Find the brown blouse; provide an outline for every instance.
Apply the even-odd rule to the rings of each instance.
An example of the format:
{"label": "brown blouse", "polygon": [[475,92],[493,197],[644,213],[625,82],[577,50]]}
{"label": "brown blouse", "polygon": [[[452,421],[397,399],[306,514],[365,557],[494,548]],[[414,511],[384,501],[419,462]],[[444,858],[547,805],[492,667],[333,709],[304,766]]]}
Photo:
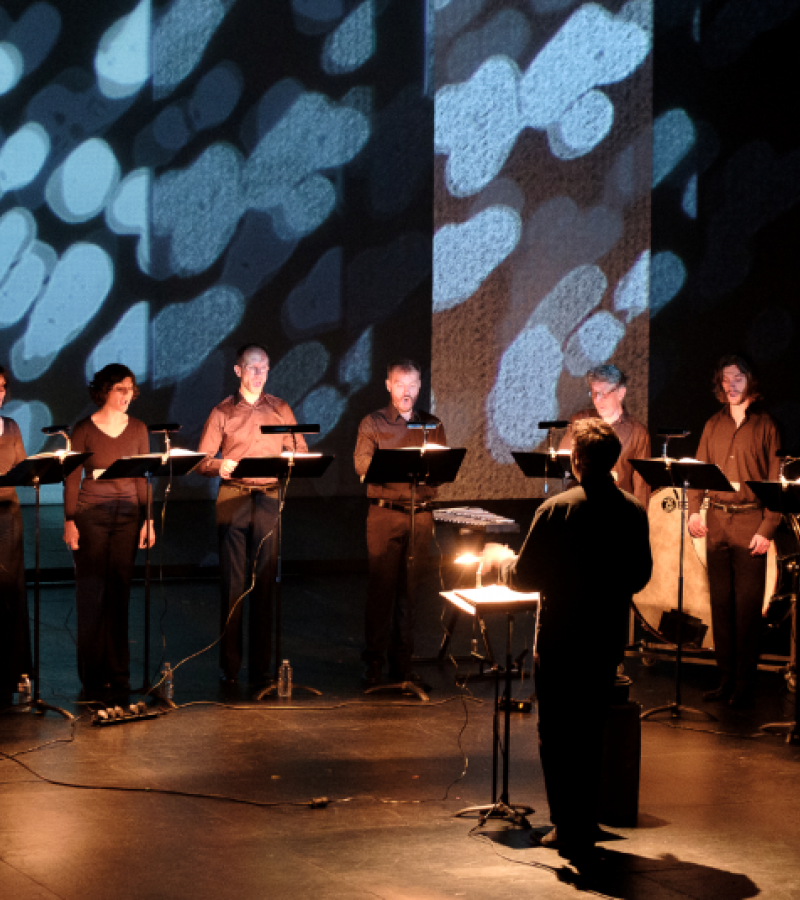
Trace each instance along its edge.
{"label": "brown blouse", "polygon": [[126,497],[137,500],[142,509],[146,504],[146,482],[144,478],[137,478],[106,480],[94,480],[93,475],[94,470],[104,470],[119,458],[150,453],[149,436],[146,425],[140,420],[130,417],[124,431],[116,439],[106,434],[89,417],[76,424],[72,434],[72,449],[76,452],[90,451],[92,455],[66,479],[64,494],[65,520],[74,520],[79,496],[82,501],[97,503],[110,499]]}

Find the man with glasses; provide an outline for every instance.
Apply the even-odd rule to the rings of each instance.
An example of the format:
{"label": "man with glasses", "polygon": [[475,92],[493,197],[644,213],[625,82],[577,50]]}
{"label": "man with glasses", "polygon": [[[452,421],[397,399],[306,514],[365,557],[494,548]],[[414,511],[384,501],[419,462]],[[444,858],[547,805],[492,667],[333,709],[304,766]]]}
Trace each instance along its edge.
{"label": "man with glasses", "polygon": [[708,571],[715,654],[721,678],[719,687],[703,695],[705,700],[726,702],[734,708],[748,707],[753,701],[759,651],[762,609],[766,575],[766,553],[782,517],[764,509],[746,482],[779,479],[779,435],[776,423],[762,407],[755,377],[749,363],[740,355],[722,357],[716,368],[713,381],[715,398],[725,406],[705,424],[697,453],[698,460],[718,465],[735,489],[735,493],[709,491],[707,521],[703,522],[700,512],[703,495],[701,491],[690,491],[688,531],[695,538],[706,537]]}
{"label": "man with glasses", "polygon": [[198,449],[206,458],[196,469],[200,474],[221,479],[216,504],[216,513],[220,564],[221,614],[220,663],[222,685],[227,688],[237,686],[243,653],[242,602],[251,580],[255,578],[249,604],[248,682],[257,689],[269,682],[272,633],[272,588],[275,578],[274,532],[277,523],[279,500],[277,478],[251,479],[236,478],[235,468],[243,457],[277,456],[285,449],[308,450],[303,437],[290,435],[262,435],[261,425],[295,424],[296,420],[287,402],[263,392],[269,372],[268,353],[261,344],[247,344],[237,351],[234,371],[239,381],[239,390],[213,409],[206,423]]}
{"label": "man with glasses", "polygon": [[559,450],[571,450],[573,445],[573,435],[575,423],[588,418],[600,418],[614,430],[622,445],[619,457],[612,471],[619,487],[635,496],[646,509],[649,497],[648,487],[639,474],[634,471],[630,460],[650,458],[650,441],[647,428],[626,411],[623,404],[626,393],[626,377],[616,366],[608,364],[590,369],[585,376],[594,409],[586,409],[573,416],[561,442]]}

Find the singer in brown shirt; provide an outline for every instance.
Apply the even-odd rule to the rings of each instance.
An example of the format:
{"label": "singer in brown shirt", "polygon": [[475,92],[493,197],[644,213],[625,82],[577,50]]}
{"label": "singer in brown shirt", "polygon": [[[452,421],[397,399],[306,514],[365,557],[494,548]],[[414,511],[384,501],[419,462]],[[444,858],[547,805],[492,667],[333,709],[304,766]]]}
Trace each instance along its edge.
{"label": "singer in brown shirt", "polygon": [[647,510],[649,491],[647,484],[631,465],[631,460],[649,458],[651,454],[650,440],[647,428],[624,409],[623,403],[626,393],[626,377],[615,365],[603,365],[590,370],[586,373],[586,380],[594,408],[581,411],[573,416],[559,446],[559,450],[572,450],[575,423],[590,418],[600,418],[612,427],[623,447],[612,471],[619,487],[635,496]]}
{"label": "singer in brown shirt", "polygon": [[[366,686],[374,686],[380,682],[384,665],[388,657],[390,681],[417,680],[410,668],[414,638],[415,596],[420,562],[426,557],[433,530],[433,516],[427,505],[436,495],[436,487],[421,485],[415,492],[415,528],[411,582],[408,583],[408,559],[410,539],[410,484],[368,484],[367,491],[370,503],[366,526],[369,569],[369,580],[365,616],[365,648],[361,656],[366,664],[364,679]],[[388,406],[365,417],[360,424],[354,456],[355,471],[363,480],[376,450],[423,446],[422,431],[407,427],[415,423],[432,423],[437,427],[428,434],[427,442],[445,445],[446,439],[443,425],[434,415],[414,409],[421,386],[421,371],[415,362],[405,359],[390,364],[387,369],[386,387],[392,401]]]}
{"label": "singer in brown shirt", "polygon": [[725,406],[705,424],[697,453],[698,460],[716,464],[735,488],[735,493],[708,492],[709,505],[706,525],[699,514],[703,496],[699,491],[690,491],[688,528],[693,537],[706,537],[708,570],[715,654],[721,678],[720,686],[704,695],[704,699],[728,702],[733,708],[752,705],[758,661],[762,606],[766,574],[766,551],[780,521],[780,515],[764,510],[746,481],[777,480],[779,473],[779,433],[776,423],[760,404],[756,381],[748,361],[736,355],[721,359],[714,375],[715,395]]}
{"label": "singer in brown shirt", "polygon": [[220,665],[222,686],[236,687],[243,658],[242,601],[251,580],[255,576],[255,584],[249,596],[248,681],[255,688],[262,687],[270,681],[273,606],[272,589],[276,571],[275,538],[279,503],[277,478],[238,479],[234,474],[238,462],[245,457],[279,456],[284,449],[305,452],[307,447],[302,435],[261,435],[260,425],[296,424],[296,420],[288,404],[276,397],[263,393],[269,371],[267,350],[259,344],[248,344],[238,350],[234,370],[239,380],[239,389],[212,410],[206,423],[198,449],[207,458],[196,469],[200,474],[221,479],[216,504],[217,529],[220,564],[221,613]]}

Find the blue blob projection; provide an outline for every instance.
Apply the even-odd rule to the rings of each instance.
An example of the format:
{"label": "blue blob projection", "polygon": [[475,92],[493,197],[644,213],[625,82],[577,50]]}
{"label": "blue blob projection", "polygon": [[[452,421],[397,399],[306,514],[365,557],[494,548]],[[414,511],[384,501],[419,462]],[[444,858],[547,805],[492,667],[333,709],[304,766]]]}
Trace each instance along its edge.
{"label": "blue blob projection", "polygon": [[375,23],[375,0],[365,0],[355,8],[325,40],[322,56],[322,69],[330,75],[338,75],[350,73],[361,67],[373,56],[376,46]]}
{"label": "blue blob projection", "polygon": [[528,127],[547,131],[552,152],[561,159],[571,159],[589,153],[608,133],[614,121],[612,102],[596,87],[623,81],[639,67],[650,51],[651,37],[648,31],[626,17],[624,11],[615,16],[596,4],[586,4],[573,13],[523,72],[506,56],[492,56],[463,84],[446,86],[437,91],[435,105],[435,150],[448,156],[446,175],[448,190],[457,198],[477,193],[498,175],[521,131]]}
{"label": "blue blob projection", "polygon": [[654,316],[664,308],[681,290],[686,280],[687,274],[685,266],[679,257],[670,251],[664,251],[656,254],[652,257],[650,283],[650,316]]}
{"label": "blue blob projection", "polygon": [[687,113],[681,109],[676,109],[664,113],[655,119],[653,126],[653,163],[652,186],[657,187],[687,155],[695,143],[696,139],[695,127]]}

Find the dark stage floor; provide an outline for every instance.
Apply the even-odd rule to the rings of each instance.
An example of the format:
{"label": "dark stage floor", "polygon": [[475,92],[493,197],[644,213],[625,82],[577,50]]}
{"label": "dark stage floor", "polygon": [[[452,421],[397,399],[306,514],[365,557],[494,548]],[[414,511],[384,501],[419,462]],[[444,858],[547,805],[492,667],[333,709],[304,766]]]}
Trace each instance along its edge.
{"label": "dark stage floor", "polygon": [[[757,705],[751,712],[722,711],[716,724],[689,717],[676,724],[644,722],[639,827],[612,828],[593,861],[578,866],[550,850],[531,847],[528,833],[495,822],[475,832],[476,821],[453,817],[457,809],[491,799],[491,684],[474,682],[458,690],[453,666],[420,668],[432,684],[429,704],[406,696],[365,697],[361,690],[359,657],[364,576],[296,576],[284,579],[284,648],[294,667],[295,679],[323,690],[321,699],[297,694],[291,707],[219,696],[215,650],[194,658],[176,671],[177,710],[159,718],[102,729],[90,726],[86,707],[76,703],[79,687],[74,665],[74,605],[71,587],[47,587],[42,593],[42,698],[76,712],[75,724],[53,714],[14,713],[0,717],[0,748],[19,762],[0,759],[0,896],[5,900],[106,900],[110,898],[284,898],[416,900],[572,897],[581,893],[619,898],[800,898],[800,748],[758,733],[760,723],[788,717],[792,706],[779,673],[761,672]],[[166,642],[166,657],[173,664],[213,641],[217,619],[216,584],[197,582],[153,587],[153,669]],[[549,823],[537,752],[534,714],[513,716],[511,801],[533,806],[532,826]],[[633,697],[648,709],[674,697],[672,663],[645,667],[632,659]],[[433,574],[421,628],[420,653],[433,653],[438,645],[440,611]],[[700,707],[700,692],[716,682],[713,667],[686,665],[683,703]],[[141,674],[141,587],[137,588],[132,617],[134,682]],[[532,633],[532,620],[520,617],[516,624],[518,650]],[[465,624],[453,647],[458,655],[467,652],[472,630]],[[495,623],[494,646],[503,647],[502,623]],[[313,797],[331,800],[325,808],[310,808]],[[527,681],[514,689],[522,698],[531,692]],[[475,672],[475,666],[461,664],[460,674]]]}

